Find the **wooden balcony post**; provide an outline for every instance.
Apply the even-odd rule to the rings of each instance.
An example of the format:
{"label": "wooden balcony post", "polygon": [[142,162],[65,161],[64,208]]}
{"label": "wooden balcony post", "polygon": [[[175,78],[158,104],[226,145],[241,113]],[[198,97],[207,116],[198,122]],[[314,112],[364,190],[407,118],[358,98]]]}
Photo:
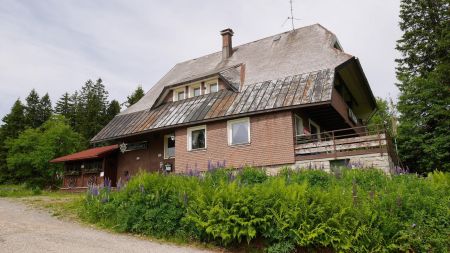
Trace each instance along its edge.
{"label": "wooden balcony post", "polygon": [[383,156],[382,145],[381,137],[379,127],[379,125],[376,125],[377,132],[379,144],[380,155]]}
{"label": "wooden balcony post", "polygon": [[334,156],[335,160],[337,157],[336,147],[335,138],[335,131],[332,131],[333,148]]}

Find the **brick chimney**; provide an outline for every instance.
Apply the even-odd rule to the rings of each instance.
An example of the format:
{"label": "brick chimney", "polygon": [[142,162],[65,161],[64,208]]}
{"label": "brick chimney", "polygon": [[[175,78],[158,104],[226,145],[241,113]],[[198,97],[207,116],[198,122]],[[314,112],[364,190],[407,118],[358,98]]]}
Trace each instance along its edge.
{"label": "brick chimney", "polygon": [[231,56],[233,52],[232,51],[232,37],[234,33],[232,29],[228,28],[224,30],[223,30],[220,32],[222,36],[223,45],[222,48],[222,60],[225,60]]}

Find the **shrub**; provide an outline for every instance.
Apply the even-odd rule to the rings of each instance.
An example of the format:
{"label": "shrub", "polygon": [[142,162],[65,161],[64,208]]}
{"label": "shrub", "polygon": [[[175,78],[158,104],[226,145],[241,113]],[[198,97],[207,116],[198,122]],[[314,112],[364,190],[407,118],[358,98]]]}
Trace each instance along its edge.
{"label": "shrub", "polygon": [[238,180],[243,184],[252,184],[261,183],[267,180],[268,177],[266,171],[263,169],[248,167],[244,167],[238,174]]}
{"label": "shrub", "polygon": [[243,242],[250,243],[262,241],[267,247],[267,252],[291,252],[298,248],[309,250],[327,249],[342,252],[397,252],[401,251],[424,252],[445,252],[449,249],[450,223],[450,177],[448,173],[435,172],[424,178],[412,175],[387,176],[374,169],[356,170],[342,170],[339,177],[322,171],[295,171],[286,169],[278,176],[268,177],[263,169],[244,168],[235,175],[230,169],[216,169],[203,175],[197,174],[187,175],[139,174],[118,192],[111,192],[107,189],[92,189],[86,198],[82,215],[85,219],[116,230],[137,233],[162,238],[188,241],[193,240],[228,246],[236,246]]}

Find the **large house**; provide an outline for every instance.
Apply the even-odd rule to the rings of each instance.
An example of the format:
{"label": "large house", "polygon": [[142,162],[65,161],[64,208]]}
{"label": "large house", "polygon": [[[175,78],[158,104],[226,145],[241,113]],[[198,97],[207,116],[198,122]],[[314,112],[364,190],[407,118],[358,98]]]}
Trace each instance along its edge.
{"label": "large house", "polygon": [[[98,165],[98,178],[107,171],[113,181],[133,175],[140,170],[155,171],[187,172],[192,170],[203,171],[217,165],[237,168],[246,165],[265,167],[273,173],[283,166],[324,169],[351,163],[369,167],[377,167],[389,173],[398,161],[389,138],[382,127],[368,130],[365,125],[376,110],[376,102],[358,59],[344,51],[334,34],[320,25],[316,24],[233,47],[232,42],[233,31],[229,29],[221,30],[222,50],[211,54],[177,64],[153,86],[141,100],[118,115],[90,141],[94,144],[109,142],[117,145],[109,146],[107,155]],[[69,166],[75,175],[73,180],[68,172],[64,186],[82,186],[86,184],[83,171],[83,161],[87,163],[93,159],[80,156],[76,163],[66,157],[62,159],[67,164],[78,164]],[[81,183],[73,183],[78,179]]]}

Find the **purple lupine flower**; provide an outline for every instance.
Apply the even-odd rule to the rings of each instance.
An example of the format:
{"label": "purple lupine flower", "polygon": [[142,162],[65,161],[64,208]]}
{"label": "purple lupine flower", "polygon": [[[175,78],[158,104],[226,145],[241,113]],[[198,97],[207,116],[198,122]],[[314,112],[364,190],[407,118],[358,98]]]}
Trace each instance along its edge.
{"label": "purple lupine flower", "polygon": [[94,196],[98,196],[99,194],[99,189],[96,185],[92,185],[91,191],[91,195]]}
{"label": "purple lupine flower", "polygon": [[121,190],[122,186],[122,178],[120,177],[117,182],[116,184],[116,188],[118,192]]}
{"label": "purple lupine flower", "polygon": [[213,168],[210,167],[212,167],[211,162],[212,161],[208,160],[207,171],[209,171]]}

